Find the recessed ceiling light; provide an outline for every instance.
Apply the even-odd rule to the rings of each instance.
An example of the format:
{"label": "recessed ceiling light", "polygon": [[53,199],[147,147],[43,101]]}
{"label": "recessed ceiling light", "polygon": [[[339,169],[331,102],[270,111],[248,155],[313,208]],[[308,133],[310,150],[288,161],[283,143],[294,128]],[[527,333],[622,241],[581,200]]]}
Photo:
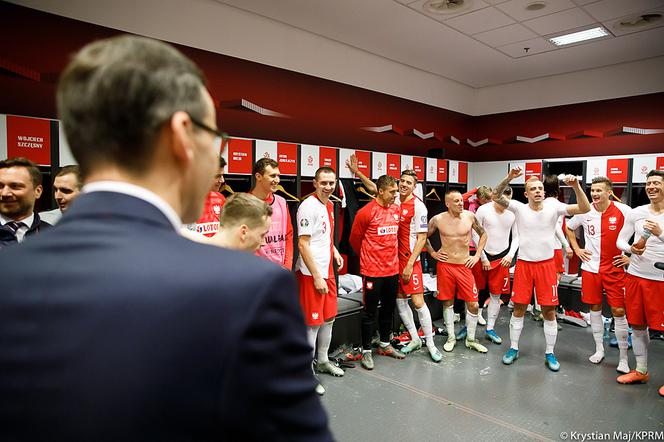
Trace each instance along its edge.
{"label": "recessed ceiling light", "polygon": [[558,46],[562,46],[580,42],[588,40],[595,39],[603,37],[610,35],[607,30],[600,26],[593,28],[549,38],[549,41]]}

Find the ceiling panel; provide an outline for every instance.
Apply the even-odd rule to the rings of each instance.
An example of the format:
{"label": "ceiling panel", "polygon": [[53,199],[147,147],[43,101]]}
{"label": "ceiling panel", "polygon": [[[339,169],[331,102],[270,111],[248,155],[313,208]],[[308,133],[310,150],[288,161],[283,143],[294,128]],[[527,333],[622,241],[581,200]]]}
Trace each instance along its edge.
{"label": "ceiling panel", "polygon": [[645,10],[652,9],[664,6],[664,0],[604,0],[584,6],[584,9],[597,20],[603,22],[612,19],[622,17],[629,14]]}
{"label": "ceiling panel", "polygon": [[519,23],[474,35],[475,38],[490,46],[494,47],[503,46],[507,44],[530,39],[538,36],[534,32]]}
{"label": "ceiling panel", "polygon": [[453,18],[445,21],[446,24],[466,34],[471,35],[508,25],[515,23],[513,19],[493,7],[489,7]]}
{"label": "ceiling panel", "polygon": [[575,7],[577,6],[570,0],[547,0],[543,3],[547,6],[537,10],[532,10],[526,9],[529,4],[533,3],[533,0],[509,0],[511,1],[497,5],[498,8],[513,18],[518,21],[522,21],[546,15]]}
{"label": "ceiling panel", "polygon": [[458,13],[445,13],[445,14],[429,12],[424,6],[427,0],[418,0],[406,6],[437,21],[443,21],[453,17],[457,17],[470,12],[489,7],[489,4],[482,0],[475,0],[467,1],[468,8]]}
{"label": "ceiling panel", "polygon": [[[541,37],[517,43],[508,44],[497,49],[513,58],[525,57],[557,49],[556,47],[547,40]],[[528,47],[528,51],[524,50]]]}
{"label": "ceiling panel", "polygon": [[639,21],[633,25],[621,25],[621,22],[625,22],[629,23],[632,22],[636,15],[658,14],[664,17],[664,6],[663,8],[646,11],[639,11],[638,13],[619,18],[606,21],[602,23],[605,27],[611,31],[614,35],[619,36],[637,32],[648,31],[648,30],[664,26],[664,18],[660,18],[659,20],[649,23]]}
{"label": "ceiling panel", "polygon": [[551,34],[596,23],[596,20],[580,8],[574,8],[526,21],[523,23],[529,28],[541,35]]}

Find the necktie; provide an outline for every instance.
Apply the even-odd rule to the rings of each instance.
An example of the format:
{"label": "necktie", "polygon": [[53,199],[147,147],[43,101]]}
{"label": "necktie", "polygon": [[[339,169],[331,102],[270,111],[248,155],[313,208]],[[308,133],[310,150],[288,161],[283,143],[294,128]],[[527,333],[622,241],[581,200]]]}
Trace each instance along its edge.
{"label": "necktie", "polygon": [[5,227],[9,229],[12,234],[16,235],[16,233],[22,226],[26,225],[22,222],[20,222],[12,221],[6,224],[5,223]]}

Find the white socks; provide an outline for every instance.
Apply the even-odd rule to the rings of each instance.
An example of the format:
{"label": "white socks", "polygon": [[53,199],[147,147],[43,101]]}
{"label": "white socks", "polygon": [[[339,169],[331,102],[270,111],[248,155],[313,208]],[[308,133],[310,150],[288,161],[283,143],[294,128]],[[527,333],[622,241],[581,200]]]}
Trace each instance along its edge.
{"label": "white socks", "polygon": [[629,373],[628,356],[627,349],[628,351],[628,322],[625,315],[621,317],[614,317],[614,325],[615,335],[618,342],[619,352],[619,363],[616,371],[623,373]]}
{"label": "white socks", "polygon": [[317,337],[320,326],[307,326],[307,340],[312,349],[312,358],[315,358],[315,354],[316,344]]}
{"label": "white socks", "polygon": [[420,308],[415,310],[417,311],[420,324],[424,333],[426,344],[429,348],[435,347],[433,337],[434,337],[433,328],[430,312],[426,304],[425,304]]}
{"label": "white socks", "polygon": [[646,374],[648,370],[647,367],[647,354],[649,342],[649,337],[648,330],[641,330],[633,329],[632,334],[632,341],[634,354],[636,358],[636,370],[642,374]]}
{"label": "white socks", "polygon": [[317,360],[318,364],[319,363],[329,362],[328,356],[332,335],[333,324],[334,320],[328,322],[324,322],[320,327],[318,335]]}
{"label": "white socks", "polygon": [[498,316],[500,308],[500,295],[490,294],[490,300],[487,309],[487,325],[486,330],[493,330],[495,325],[496,320]]}
{"label": "white socks", "polygon": [[510,348],[517,350],[519,349],[519,340],[524,324],[524,317],[516,317],[513,313],[510,322]]}
{"label": "white socks", "polygon": [[448,307],[444,307],[443,314],[446,327],[448,334],[448,340],[455,338],[454,317],[454,310],[452,305]]}
{"label": "white socks", "polygon": [[594,354],[589,357],[590,362],[597,364],[601,362],[604,358],[605,354],[603,340],[604,336],[604,331],[602,315],[602,311],[592,311],[591,309],[590,314],[591,327],[593,336],[596,346],[596,350]]}
{"label": "white socks", "polygon": [[546,344],[546,349],[545,354],[554,353],[554,347],[556,342],[558,330],[557,328],[557,324],[556,320],[550,321],[545,319],[543,325]]}
{"label": "white socks", "polygon": [[413,340],[418,337],[417,329],[415,326],[414,318],[410,307],[407,298],[396,298],[396,304],[399,315],[406,329],[410,334]]}
{"label": "white socks", "polygon": [[466,313],[467,341],[475,341],[476,330],[478,322],[478,314],[472,314],[469,310]]}

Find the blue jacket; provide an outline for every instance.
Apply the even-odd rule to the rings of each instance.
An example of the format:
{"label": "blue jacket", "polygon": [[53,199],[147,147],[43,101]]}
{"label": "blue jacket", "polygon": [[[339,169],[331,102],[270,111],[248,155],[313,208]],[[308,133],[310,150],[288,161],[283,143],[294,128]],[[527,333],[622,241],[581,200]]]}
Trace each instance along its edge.
{"label": "blue jacket", "polygon": [[139,199],[113,192],[95,192],[82,195],[55,227],[18,247],[12,247],[0,252],[0,440],[96,441],[109,440],[209,440],[324,441],[333,439],[327,427],[327,417],[316,394],[311,368],[311,355],[293,276],[275,265],[250,254],[195,243],[181,237],[157,208]]}

